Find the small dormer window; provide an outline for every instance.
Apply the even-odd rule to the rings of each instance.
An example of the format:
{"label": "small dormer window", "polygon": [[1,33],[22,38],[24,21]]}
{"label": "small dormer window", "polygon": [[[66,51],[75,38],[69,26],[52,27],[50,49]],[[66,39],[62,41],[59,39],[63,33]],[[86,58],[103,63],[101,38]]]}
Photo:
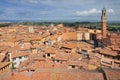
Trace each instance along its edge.
{"label": "small dormer window", "polygon": [[72,68],[75,68],[75,65],[72,65]]}
{"label": "small dormer window", "polygon": [[19,57],[19,59],[22,59],[22,57]]}
{"label": "small dormer window", "polygon": [[17,60],[15,59],[17,58],[13,58],[13,61]]}
{"label": "small dormer window", "polygon": [[47,56],[50,57],[50,53],[48,53]]}
{"label": "small dormer window", "polygon": [[56,61],[59,63],[59,60]]}

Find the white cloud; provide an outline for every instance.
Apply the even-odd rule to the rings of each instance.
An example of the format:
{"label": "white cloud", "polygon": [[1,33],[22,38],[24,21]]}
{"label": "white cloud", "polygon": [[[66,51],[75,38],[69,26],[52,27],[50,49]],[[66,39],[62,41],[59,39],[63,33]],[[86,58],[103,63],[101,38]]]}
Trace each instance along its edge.
{"label": "white cloud", "polygon": [[[99,10],[95,8],[92,9],[83,11],[76,11],[76,14],[80,16],[88,16],[89,15],[101,13],[101,10]],[[112,9],[108,9],[107,12],[110,13],[114,13],[114,10]]]}
{"label": "white cloud", "polygon": [[114,10],[112,9],[108,9],[107,12],[110,13],[114,13]]}
{"label": "white cloud", "polygon": [[102,11],[95,9],[97,8],[93,8],[93,9],[82,11],[76,11],[76,14],[80,16],[87,16],[93,14],[100,13]]}

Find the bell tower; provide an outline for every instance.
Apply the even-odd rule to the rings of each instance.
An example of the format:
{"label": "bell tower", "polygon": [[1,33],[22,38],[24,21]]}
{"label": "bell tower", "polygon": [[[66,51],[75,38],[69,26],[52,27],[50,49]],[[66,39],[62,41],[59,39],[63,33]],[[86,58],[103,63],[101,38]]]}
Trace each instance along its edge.
{"label": "bell tower", "polygon": [[102,11],[101,21],[102,33],[102,38],[106,38],[106,34],[108,33],[106,31],[107,27],[106,29],[107,24],[106,21],[107,23],[106,11],[106,9],[104,7]]}

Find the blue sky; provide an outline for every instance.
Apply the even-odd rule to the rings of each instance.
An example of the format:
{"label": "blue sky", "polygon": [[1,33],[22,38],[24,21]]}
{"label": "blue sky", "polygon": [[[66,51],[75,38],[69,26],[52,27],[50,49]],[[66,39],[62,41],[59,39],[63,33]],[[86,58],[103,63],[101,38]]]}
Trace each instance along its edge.
{"label": "blue sky", "polygon": [[107,20],[112,21],[120,21],[120,0],[0,0],[0,20],[39,20],[37,21],[41,20],[46,21],[44,20],[54,21],[56,20],[60,21],[64,20],[65,21],[72,21],[70,20],[79,21],[100,21],[101,17],[101,11],[104,6],[107,10]]}

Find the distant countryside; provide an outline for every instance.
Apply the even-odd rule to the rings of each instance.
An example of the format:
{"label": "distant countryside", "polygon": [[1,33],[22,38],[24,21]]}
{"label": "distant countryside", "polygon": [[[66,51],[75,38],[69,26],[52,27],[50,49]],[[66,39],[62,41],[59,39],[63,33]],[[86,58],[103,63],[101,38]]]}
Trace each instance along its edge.
{"label": "distant countryside", "polygon": [[[101,29],[101,22],[15,22],[11,23],[13,22],[7,22],[9,23],[5,22],[6,23],[1,22],[0,25],[0,27],[3,27],[15,25],[22,25],[35,26],[51,26],[53,23],[53,25],[57,25],[61,23],[62,23],[66,26],[77,28],[78,27],[83,27],[93,29]],[[120,22],[108,22],[107,25],[107,30],[110,31],[116,32],[120,32]]]}

